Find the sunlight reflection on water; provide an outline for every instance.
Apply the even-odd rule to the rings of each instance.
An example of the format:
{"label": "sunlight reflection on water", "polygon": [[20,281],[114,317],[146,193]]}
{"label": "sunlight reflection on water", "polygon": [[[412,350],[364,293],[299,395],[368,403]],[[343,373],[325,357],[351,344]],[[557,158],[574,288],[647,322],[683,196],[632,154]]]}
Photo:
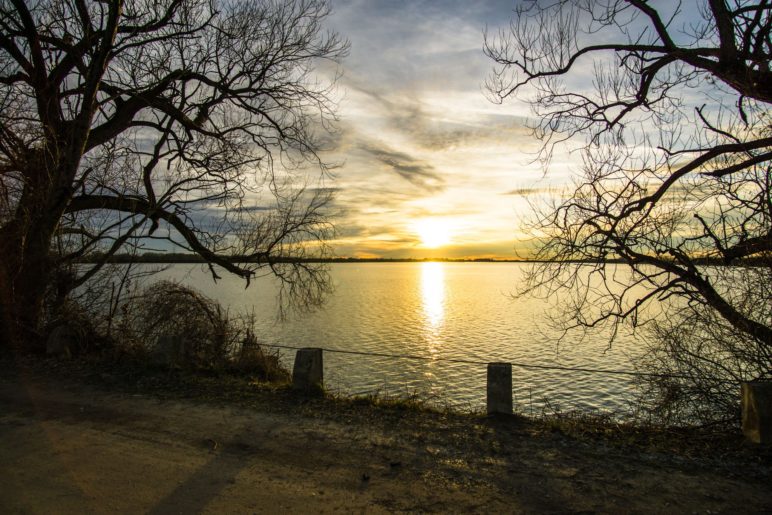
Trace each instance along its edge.
{"label": "sunlight reflection on water", "polygon": [[434,355],[439,352],[439,336],[445,313],[445,287],[444,264],[439,262],[426,262],[421,264],[421,289],[422,303],[426,325],[426,334],[429,352]]}
{"label": "sunlight reflection on water", "polygon": [[[622,334],[610,349],[606,334],[570,334],[558,344],[546,324],[546,314],[555,310],[555,303],[533,298],[512,298],[510,294],[516,291],[524,268],[518,263],[369,263],[335,264],[330,267],[336,291],[321,310],[276,321],[275,285],[270,278],[260,278],[246,291],[241,280],[226,275],[214,285],[207,271],[196,265],[174,265],[157,278],[172,278],[192,286],[223,303],[232,312],[255,312],[258,336],[263,342],[298,347],[315,346],[333,349],[424,356],[426,361],[325,353],[325,385],[346,395],[373,392],[404,394],[420,392],[461,409],[482,409],[485,404],[485,367],[444,361],[448,358],[490,362],[499,361],[580,367],[631,370],[630,357],[641,348],[636,335]],[[595,374],[540,371],[513,367],[513,387],[516,404],[524,411],[537,411],[555,404],[562,409],[625,409],[633,388],[626,377]],[[283,360],[292,368],[293,351],[282,351]]]}

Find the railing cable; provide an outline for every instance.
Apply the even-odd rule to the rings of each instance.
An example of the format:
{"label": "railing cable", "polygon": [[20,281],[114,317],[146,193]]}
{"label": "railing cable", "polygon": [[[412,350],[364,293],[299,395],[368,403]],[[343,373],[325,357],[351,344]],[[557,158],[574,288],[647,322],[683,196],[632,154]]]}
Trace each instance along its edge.
{"label": "railing cable", "polygon": [[[689,380],[694,378],[685,375],[639,372],[608,369],[600,369],[585,367],[572,367],[557,365],[547,365],[509,361],[511,366],[526,369],[551,370],[628,376],[681,379]],[[486,365],[490,362],[458,358],[435,357],[405,354],[396,354],[362,351],[321,348],[322,352],[389,358],[418,360],[423,361],[439,361],[453,363],[480,365]],[[299,350],[303,347],[274,344],[261,344],[259,346],[293,350]],[[722,383],[736,383],[733,381],[721,380]]]}

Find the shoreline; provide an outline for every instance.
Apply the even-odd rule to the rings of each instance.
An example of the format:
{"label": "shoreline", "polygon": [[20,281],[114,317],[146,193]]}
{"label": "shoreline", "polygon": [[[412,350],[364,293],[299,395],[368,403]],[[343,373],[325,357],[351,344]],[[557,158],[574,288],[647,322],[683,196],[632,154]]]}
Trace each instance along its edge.
{"label": "shoreline", "polygon": [[[487,263],[556,264],[563,265],[568,264],[585,265],[626,264],[623,259],[588,260],[577,259],[557,261],[545,259],[513,258],[493,258],[489,257],[473,258],[457,258],[441,257],[419,258],[404,257],[394,258],[367,258],[345,257],[315,258],[289,258],[279,256],[271,259],[270,263],[338,264],[397,263]],[[206,260],[196,254],[154,252],[135,255],[129,255],[119,254],[107,257],[100,254],[82,258],[75,262],[83,264],[94,264],[102,262],[112,264],[207,264]],[[752,258],[729,264],[718,258],[703,258],[694,260],[696,265],[721,267],[726,266],[758,266],[758,259]],[[232,263],[255,264],[268,264],[269,261],[264,261],[248,259],[243,256],[232,256],[227,259]]]}

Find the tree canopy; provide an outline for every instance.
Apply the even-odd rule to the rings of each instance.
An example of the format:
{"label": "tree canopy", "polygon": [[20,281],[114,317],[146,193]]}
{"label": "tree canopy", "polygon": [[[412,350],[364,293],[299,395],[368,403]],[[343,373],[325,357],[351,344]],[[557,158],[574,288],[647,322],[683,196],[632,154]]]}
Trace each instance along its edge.
{"label": "tree canopy", "polygon": [[[264,266],[294,286],[313,276],[313,267],[274,263],[273,257],[301,256],[329,237],[329,190],[316,180],[327,169],[318,152],[335,119],[333,91],[335,76],[323,81],[313,70],[322,62],[336,60],[347,52],[347,42],[321,26],[330,9],[326,1],[216,0],[0,0],[0,299],[4,340],[34,339],[40,332],[41,303],[53,284],[66,291],[88,279],[100,266],[60,281],[54,271],[98,248],[106,257],[142,239],[168,239],[202,256],[206,261],[247,279]],[[251,264],[235,264],[228,255],[250,256]]]}
{"label": "tree canopy", "polygon": [[[528,100],[533,110],[533,130],[543,143],[540,157],[548,171],[555,152],[574,152],[579,164],[573,191],[541,208],[532,228],[540,237],[536,257],[548,261],[532,270],[530,287],[571,293],[564,322],[585,327],[630,320],[635,325],[654,319],[661,333],[669,322],[680,321],[692,327],[681,332],[669,360],[692,356],[670,370],[676,374],[694,374],[711,367],[713,379],[752,379],[772,376],[772,200],[771,196],[772,122],[769,113],[772,91],[770,60],[772,53],[772,7],[765,1],[717,0],[655,4],[642,0],[557,0],[520,3],[508,28],[486,35],[485,51],[497,64],[487,83],[487,90],[497,102],[516,97]],[[627,264],[625,274],[608,261],[613,258]],[[576,259],[585,263],[581,268],[569,264]],[[651,306],[655,298],[665,312]],[[706,261],[730,266],[705,266]]]}

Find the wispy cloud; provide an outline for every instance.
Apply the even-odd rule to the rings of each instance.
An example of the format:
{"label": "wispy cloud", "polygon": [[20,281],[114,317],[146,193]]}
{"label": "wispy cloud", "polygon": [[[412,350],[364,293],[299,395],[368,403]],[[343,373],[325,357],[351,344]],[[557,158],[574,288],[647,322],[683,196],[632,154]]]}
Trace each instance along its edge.
{"label": "wispy cloud", "polygon": [[[434,96],[426,100],[418,99],[419,93],[413,90],[395,89],[387,93],[378,91],[378,86],[361,77],[344,76],[342,83],[344,89],[358,94],[362,102],[368,103],[368,113],[372,116],[377,116],[384,121],[388,128],[400,134],[423,149],[436,151],[445,150],[459,145],[472,146],[487,142],[502,142],[529,135],[526,118],[520,115],[481,113],[465,113],[461,110],[449,111],[443,106],[438,106],[436,101],[441,99]],[[468,95],[482,102],[482,95],[477,90],[467,93],[455,102],[462,102]],[[346,130],[356,132],[358,127],[348,122]]]}
{"label": "wispy cloud", "polygon": [[444,180],[436,171],[433,165],[425,161],[416,158],[405,152],[393,150],[384,144],[373,141],[363,142],[357,146],[360,150],[372,156],[389,169],[404,179],[428,192],[438,192],[444,188]]}
{"label": "wispy cloud", "polygon": [[414,228],[415,221],[425,218],[440,219],[452,229],[455,246],[444,249],[456,255],[472,256],[476,253],[510,255],[514,246],[515,206],[527,204],[521,197],[541,192],[538,165],[531,165],[535,145],[526,126],[527,108],[518,105],[494,106],[486,100],[480,88],[492,65],[481,51],[484,27],[500,25],[511,13],[511,0],[412,2],[389,0],[336,0],[329,26],[351,40],[351,53],[342,65],[339,133],[323,140],[331,160],[342,163],[335,173],[338,240],[335,247],[340,255],[414,256],[423,251]]}
{"label": "wispy cloud", "polygon": [[561,194],[561,190],[554,187],[520,187],[501,193],[501,195],[510,196],[519,196],[524,197],[548,194],[551,196],[556,196]]}

